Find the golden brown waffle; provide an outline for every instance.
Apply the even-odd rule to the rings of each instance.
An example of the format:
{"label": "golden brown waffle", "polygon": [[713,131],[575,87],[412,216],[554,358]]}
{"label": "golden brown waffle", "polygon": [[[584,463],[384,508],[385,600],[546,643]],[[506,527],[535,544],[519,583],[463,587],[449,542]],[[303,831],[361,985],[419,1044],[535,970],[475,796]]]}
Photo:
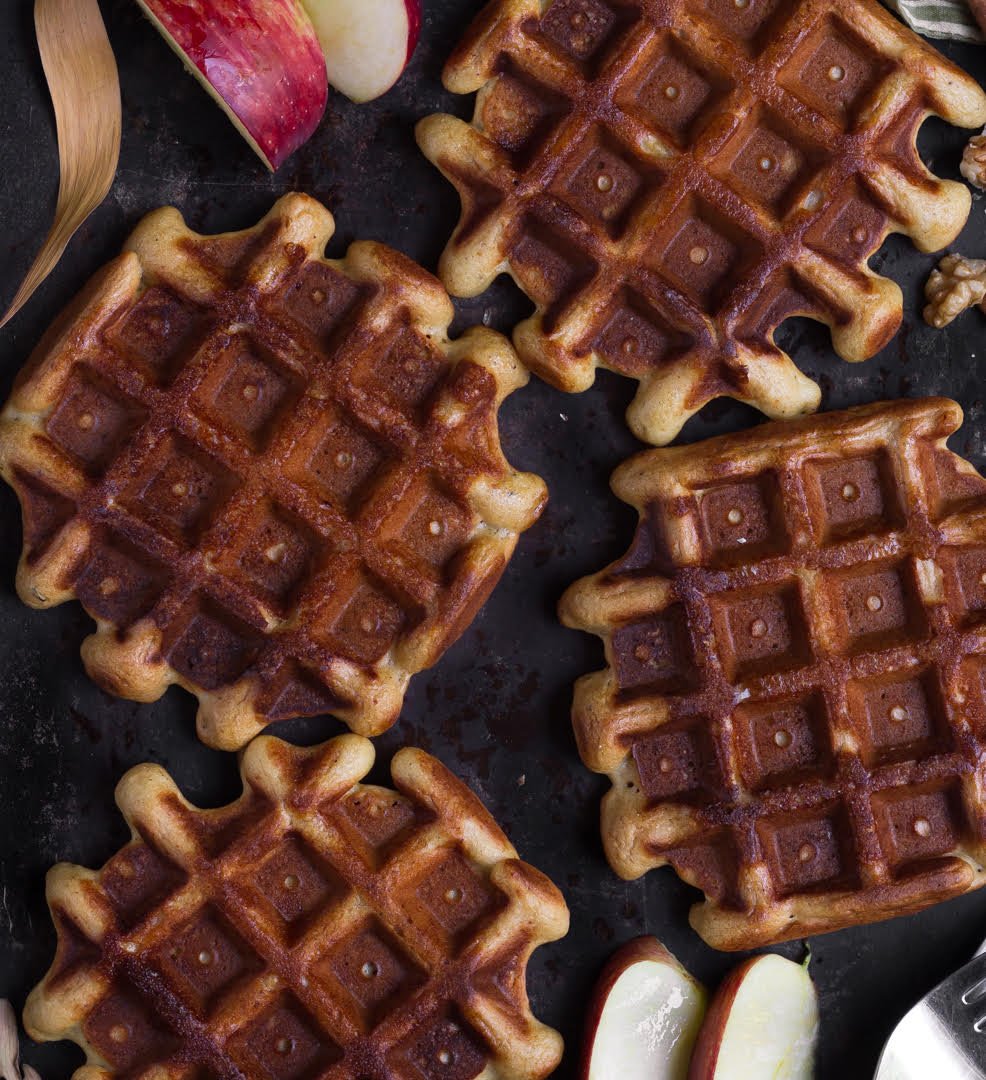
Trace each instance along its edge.
{"label": "golden brown waffle", "polygon": [[932,112],[968,128],[986,123],[986,98],[978,85],[870,0],[500,0],[484,9],[447,65],[444,82],[455,93],[480,92],[472,125],[449,116],[431,116],[419,126],[419,144],[462,195],[463,217],[441,263],[441,276],[453,295],[478,295],[501,271],[511,274],[537,307],[514,335],[522,359],[535,371],[567,392],[586,389],[600,366],[641,381],[628,417],[635,434],[656,445],[671,441],[687,418],[716,396],[732,395],[776,418],[816,409],[820,391],[773,342],[776,327],[794,315],[828,323],[836,349],[846,360],[865,360],[885,344],[901,324],[899,287],[869,270],[867,261],[891,232],[907,233],[922,250],[938,250],[953,239],[967,218],[971,198],[964,185],[937,180],[922,164],[915,147],[917,130]]}
{"label": "golden brown waffle", "polygon": [[541,479],[513,471],[499,448],[496,410],[528,376],[503,337],[480,327],[450,342],[451,302],[437,281],[403,256],[376,243],[355,243],[341,262],[320,257],[335,227],[330,213],[311,198],[290,194],[254,229],[212,238],[193,234],[173,208],[155,212],[140,225],[122,255],[95,279],[38,348],[0,418],[0,471],[20,497],[26,527],[17,588],[26,603],[43,608],[77,597],[99,625],[82,649],[88,671],[105,689],[141,701],[155,700],[174,682],[198,695],[200,736],[214,747],[238,748],[272,720],[333,711],[361,734],[377,734],[397,720],[409,675],[432,664],[466,627],[502,573],[520,533],[536,519],[547,495]]}
{"label": "golden brown waffle", "polygon": [[49,873],[47,894],[59,938],[53,967],[28,1000],[24,1023],[34,1039],[74,1039],[87,1053],[88,1062],[75,1080],[138,1076],[187,1080],[472,1080],[533,1080],[548,1075],[561,1059],[561,1038],[531,1015],[526,993],[526,964],[535,947],[566,934],[569,914],[559,891],[540,873],[523,862],[477,798],[434,759],[413,748],[398,752],[391,769],[398,791],[360,784],[375,758],[371,743],[350,734],[308,751],[266,736],[253,741],[241,760],[245,794],[230,806],[204,812],[186,803],[165,771],[147,764],[129,771],[116,795],[135,838],[97,873],[63,863]]}
{"label": "golden brown waffle", "polygon": [[601,813],[604,844],[613,869],[628,879],[667,863],[707,896],[692,912],[691,923],[709,944],[721,949],[743,949],[909,912],[986,884],[986,488],[986,480],[944,446],[963,418],[955,402],[933,399],[875,405],[636,456],[614,474],[614,491],[641,511],[640,527],[628,556],[569,589],[560,606],[564,622],[602,637],[609,668],[579,680],[573,720],[583,760],[613,781]]}

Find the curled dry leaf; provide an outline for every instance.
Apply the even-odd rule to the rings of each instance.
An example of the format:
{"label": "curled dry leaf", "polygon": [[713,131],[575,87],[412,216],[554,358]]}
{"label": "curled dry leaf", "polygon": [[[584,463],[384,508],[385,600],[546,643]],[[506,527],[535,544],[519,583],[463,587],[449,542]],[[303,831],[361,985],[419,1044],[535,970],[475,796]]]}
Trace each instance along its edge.
{"label": "curled dry leaf", "polygon": [[60,185],[54,225],[0,325],[5,325],[23,306],[57,264],[73,234],[106,197],[116,175],[121,141],[122,117],[118,69],[96,0],[36,0],[35,21],[41,57],[55,111],[60,165]]}
{"label": "curled dry leaf", "polygon": [[19,1043],[16,1017],[10,1002],[0,998],[0,1080],[40,1080],[36,1071],[29,1065],[21,1067],[19,1061]]}
{"label": "curled dry leaf", "polygon": [[0,1079],[5,1080],[18,1080],[19,1072],[18,1064],[19,1050],[17,1027],[14,1011],[9,1001],[0,999]]}
{"label": "curled dry leaf", "polygon": [[986,296],[986,260],[970,259],[958,254],[949,254],[942,259],[937,269],[932,272],[926,285],[925,292],[928,303],[924,311],[925,322],[938,329],[944,328],[963,312],[976,305],[982,305]]}

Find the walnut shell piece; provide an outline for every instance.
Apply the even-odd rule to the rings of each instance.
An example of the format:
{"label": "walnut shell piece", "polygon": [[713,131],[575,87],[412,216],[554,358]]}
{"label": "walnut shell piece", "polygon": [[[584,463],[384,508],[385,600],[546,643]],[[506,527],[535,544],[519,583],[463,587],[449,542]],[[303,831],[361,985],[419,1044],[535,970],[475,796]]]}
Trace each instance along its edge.
{"label": "walnut shell piece", "polygon": [[982,134],[972,137],[964,150],[963,157],[960,167],[961,174],[972,185],[980,189],[986,189],[986,129]]}
{"label": "walnut shell piece", "polygon": [[986,260],[973,259],[957,254],[949,254],[942,259],[937,269],[932,272],[926,285],[925,292],[928,302],[924,312],[925,321],[935,328],[942,329],[963,312],[976,305],[982,306],[986,295]]}

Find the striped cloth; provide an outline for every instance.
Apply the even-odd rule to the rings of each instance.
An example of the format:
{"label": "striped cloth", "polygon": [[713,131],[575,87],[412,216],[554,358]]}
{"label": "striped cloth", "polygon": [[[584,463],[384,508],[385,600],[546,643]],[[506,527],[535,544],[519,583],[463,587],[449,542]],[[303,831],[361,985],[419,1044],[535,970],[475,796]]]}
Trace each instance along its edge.
{"label": "striped cloth", "polygon": [[883,0],[892,9],[916,32],[929,37],[983,43],[984,37],[973,17],[965,0]]}

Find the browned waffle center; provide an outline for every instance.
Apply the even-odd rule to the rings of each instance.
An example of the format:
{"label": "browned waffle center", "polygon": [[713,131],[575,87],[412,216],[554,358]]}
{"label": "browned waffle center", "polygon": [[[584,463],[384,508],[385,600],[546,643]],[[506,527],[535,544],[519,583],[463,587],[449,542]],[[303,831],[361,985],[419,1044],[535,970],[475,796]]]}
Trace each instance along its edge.
{"label": "browned waffle center", "polygon": [[394,761],[399,792],[357,783],[372,761],[372,748],[350,736],[309,752],[261,738],[252,744],[243,763],[248,792],[232,806],[205,813],[187,805],[162,770],[145,766],[130,772],[120,788],[121,806],[141,835],[96,873],[62,865],[49,878],[49,899],[59,933],[59,949],[52,969],[27,1006],[27,1023],[41,1038],[73,1037],[116,1078],[156,1075],[199,1080],[247,1076],[275,1080],[471,1080],[488,1067],[504,1079],[545,1077],[560,1057],[560,1040],[532,1018],[525,996],[525,968],[534,947],[565,932],[567,913],[560,894],[542,875],[522,862],[477,800],[438,763],[417,751],[406,751]]}
{"label": "browned waffle center", "polygon": [[572,589],[562,604],[567,621],[604,637],[610,669],[582,681],[576,694],[575,723],[583,758],[614,781],[603,815],[607,852],[617,872],[630,877],[668,861],[709,898],[692,918],[711,943],[736,948],[900,913],[982,884],[986,848],[982,760],[986,741],[986,482],[943,446],[962,416],[955,404],[936,400],[877,406],[638,457],[621,468],[613,483],[618,493],[641,508],[641,524],[629,556]]}
{"label": "browned waffle center", "polygon": [[639,380],[642,390],[628,417],[637,434],[653,442],[669,442],[687,416],[721,393],[749,400],[772,415],[793,415],[818,406],[817,389],[772,342],[776,326],[791,316],[810,316],[831,326],[837,350],[848,360],[864,359],[885,344],[901,322],[900,290],[868,269],[867,261],[891,231],[907,232],[924,248],[945,246],[969,214],[968,191],[930,175],[914,148],[917,128],[932,111],[973,127],[986,119],[986,99],[976,85],[870,0],[747,0],[648,0],[633,4],[615,0],[505,0],[487,7],[447,65],[446,82],[455,92],[480,92],[472,127],[450,117],[429,117],[418,130],[422,148],[460,190],[463,218],[442,262],[442,277],[453,293],[473,296],[506,269],[538,306],[537,315],[516,331],[523,360],[567,391],[586,388],[598,364]]}
{"label": "browned waffle center", "polygon": [[[512,471],[499,450],[495,415],[502,397],[523,379],[504,342],[480,330],[451,345],[445,335],[452,308],[437,283],[409,261],[377,245],[356,245],[342,264],[319,258],[332,220],[318,205],[297,195],[279,204],[264,223],[247,233],[215,238],[196,237],[169,211],[146,221],[132,243],[141,260],[115,263],[82,301],[82,312],[54,347],[42,347],[6,410],[3,462],[24,506],[26,544],[20,591],[36,605],[77,596],[102,627],[85,655],[94,677],[120,694],[146,699],[177,679],[202,698],[204,736],[223,745],[238,746],[264,722],[336,710],[360,730],[378,732],[395,720],[408,674],[432,663],[467,624],[501,573],[519,532],[534,519],[544,498],[543,484]],[[250,698],[254,719],[241,707]]]}

